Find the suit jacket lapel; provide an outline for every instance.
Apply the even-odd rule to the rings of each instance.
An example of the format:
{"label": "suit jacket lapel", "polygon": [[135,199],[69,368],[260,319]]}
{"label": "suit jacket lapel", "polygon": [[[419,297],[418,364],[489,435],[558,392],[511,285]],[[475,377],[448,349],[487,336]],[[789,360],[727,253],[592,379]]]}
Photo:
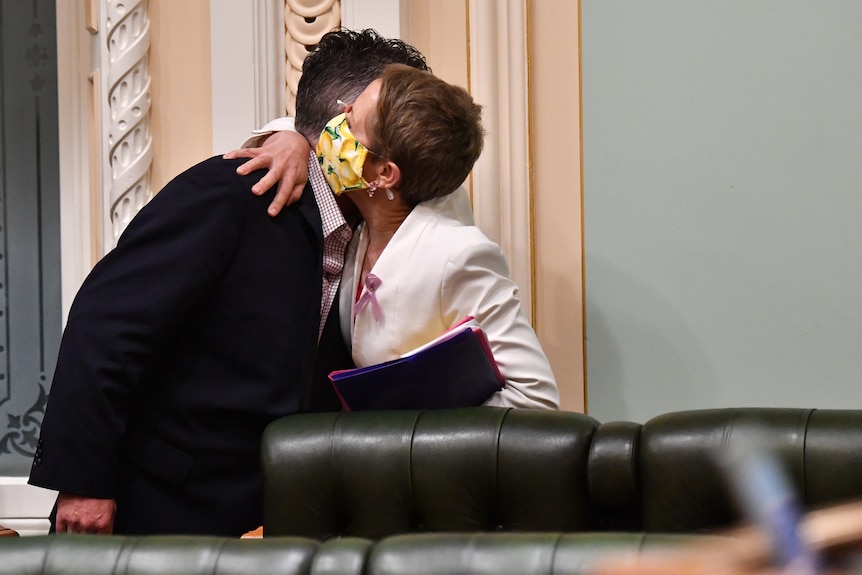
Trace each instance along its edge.
{"label": "suit jacket lapel", "polygon": [[[322,252],[323,240],[322,225],[319,207],[318,207],[311,184],[307,182],[302,195],[295,205],[302,215],[314,234],[318,247]],[[321,271],[322,269],[322,258],[321,260]]]}
{"label": "suit jacket lapel", "polygon": [[312,390],[314,382],[315,363],[320,319],[320,311],[322,295],[323,259],[323,237],[321,217],[311,184],[307,183],[299,200],[295,205],[303,217],[314,239],[312,243],[313,247],[316,251],[317,270],[315,276],[311,281],[315,281],[316,309],[314,315],[315,320],[309,325],[306,340],[309,351],[305,356],[303,365],[301,383],[300,404],[306,408],[310,405],[312,398]]}

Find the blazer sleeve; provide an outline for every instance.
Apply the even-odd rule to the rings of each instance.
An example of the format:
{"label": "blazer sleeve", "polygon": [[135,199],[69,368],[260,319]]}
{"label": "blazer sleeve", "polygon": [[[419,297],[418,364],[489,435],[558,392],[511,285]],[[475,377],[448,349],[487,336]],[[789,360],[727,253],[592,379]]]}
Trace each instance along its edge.
{"label": "blazer sleeve", "polygon": [[115,248],[97,264],[82,285],[72,305],[62,339],[49,400],[30,477],[32,484],[84,496],[106,498],[113,497],[120,445],[132,397],[145,370],[164,347],[179,343],[171,340],[190,313],[205,301],[232,260],[249,209],[266,209],[234,172],[239,163],[214,158],[195,166],[174,179],[145,206],[130,223]]}
{"label": "blazer sleeve", "polygon": [[441,314],[456,321],[468,315],[474,315],[487,334],[495,359],[506,382],[504,389],[492,396],[485,404],[494,406],[554,409],[559,409],[559,393],[553,373],[536,335],[526,318],[517,296],[518,288],[511,278],[505,258],[498,246],[483,236],[478,240],[460,242],[463,247],[448,261],[441,289]]}

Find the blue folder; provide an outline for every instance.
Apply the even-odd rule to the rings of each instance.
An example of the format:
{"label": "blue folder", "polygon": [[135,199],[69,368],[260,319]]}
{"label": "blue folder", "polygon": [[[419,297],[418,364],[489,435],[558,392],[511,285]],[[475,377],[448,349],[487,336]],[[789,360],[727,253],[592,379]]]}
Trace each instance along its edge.
{"label": "blue folder", "polygon": [[379,364],[331,373],[329,377],[346,411],[405,409],[430,409],[475,406],[480,405],[505,384],[494,360],[484,332],[466,327],[450,338],[410,355]]}

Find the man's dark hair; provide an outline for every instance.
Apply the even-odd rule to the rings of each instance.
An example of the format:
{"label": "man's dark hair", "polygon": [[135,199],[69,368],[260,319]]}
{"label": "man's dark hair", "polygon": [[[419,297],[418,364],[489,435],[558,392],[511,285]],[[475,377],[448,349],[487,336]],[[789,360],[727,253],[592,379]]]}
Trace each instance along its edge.
{"label": "man's dark hair", "polygon": [[344,106],[337,103],[339,99],[346,103],[352,103],[369,84],[381,75],[388,64],[404,64],[414,68],[430,71],[423,55],[413,47],[400,40],[382,38],[373,28],[357,31],[338,29],[325,34],[315,48],[305,59],[297,89],[295,129],[311,142],[316,142],[321,132],[329,120],[343,111]]}

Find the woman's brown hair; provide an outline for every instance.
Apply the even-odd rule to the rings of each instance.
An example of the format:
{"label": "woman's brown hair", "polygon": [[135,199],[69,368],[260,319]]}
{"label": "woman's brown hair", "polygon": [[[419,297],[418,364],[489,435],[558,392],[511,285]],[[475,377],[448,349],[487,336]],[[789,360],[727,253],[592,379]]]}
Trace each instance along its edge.
{"label": "woman's brown hair", "polygon": [[424,201],[449,194],[465,181],[482,151],[484,132],[481,122],[481,108],[464,89],[447,83],[431,73],[399,64],[392,64],[385,67],[376,112],[376,122],[370,148],[375,154],[390,160],[401,169],[401,182],[397,189],[406,203],[414,205]]}

